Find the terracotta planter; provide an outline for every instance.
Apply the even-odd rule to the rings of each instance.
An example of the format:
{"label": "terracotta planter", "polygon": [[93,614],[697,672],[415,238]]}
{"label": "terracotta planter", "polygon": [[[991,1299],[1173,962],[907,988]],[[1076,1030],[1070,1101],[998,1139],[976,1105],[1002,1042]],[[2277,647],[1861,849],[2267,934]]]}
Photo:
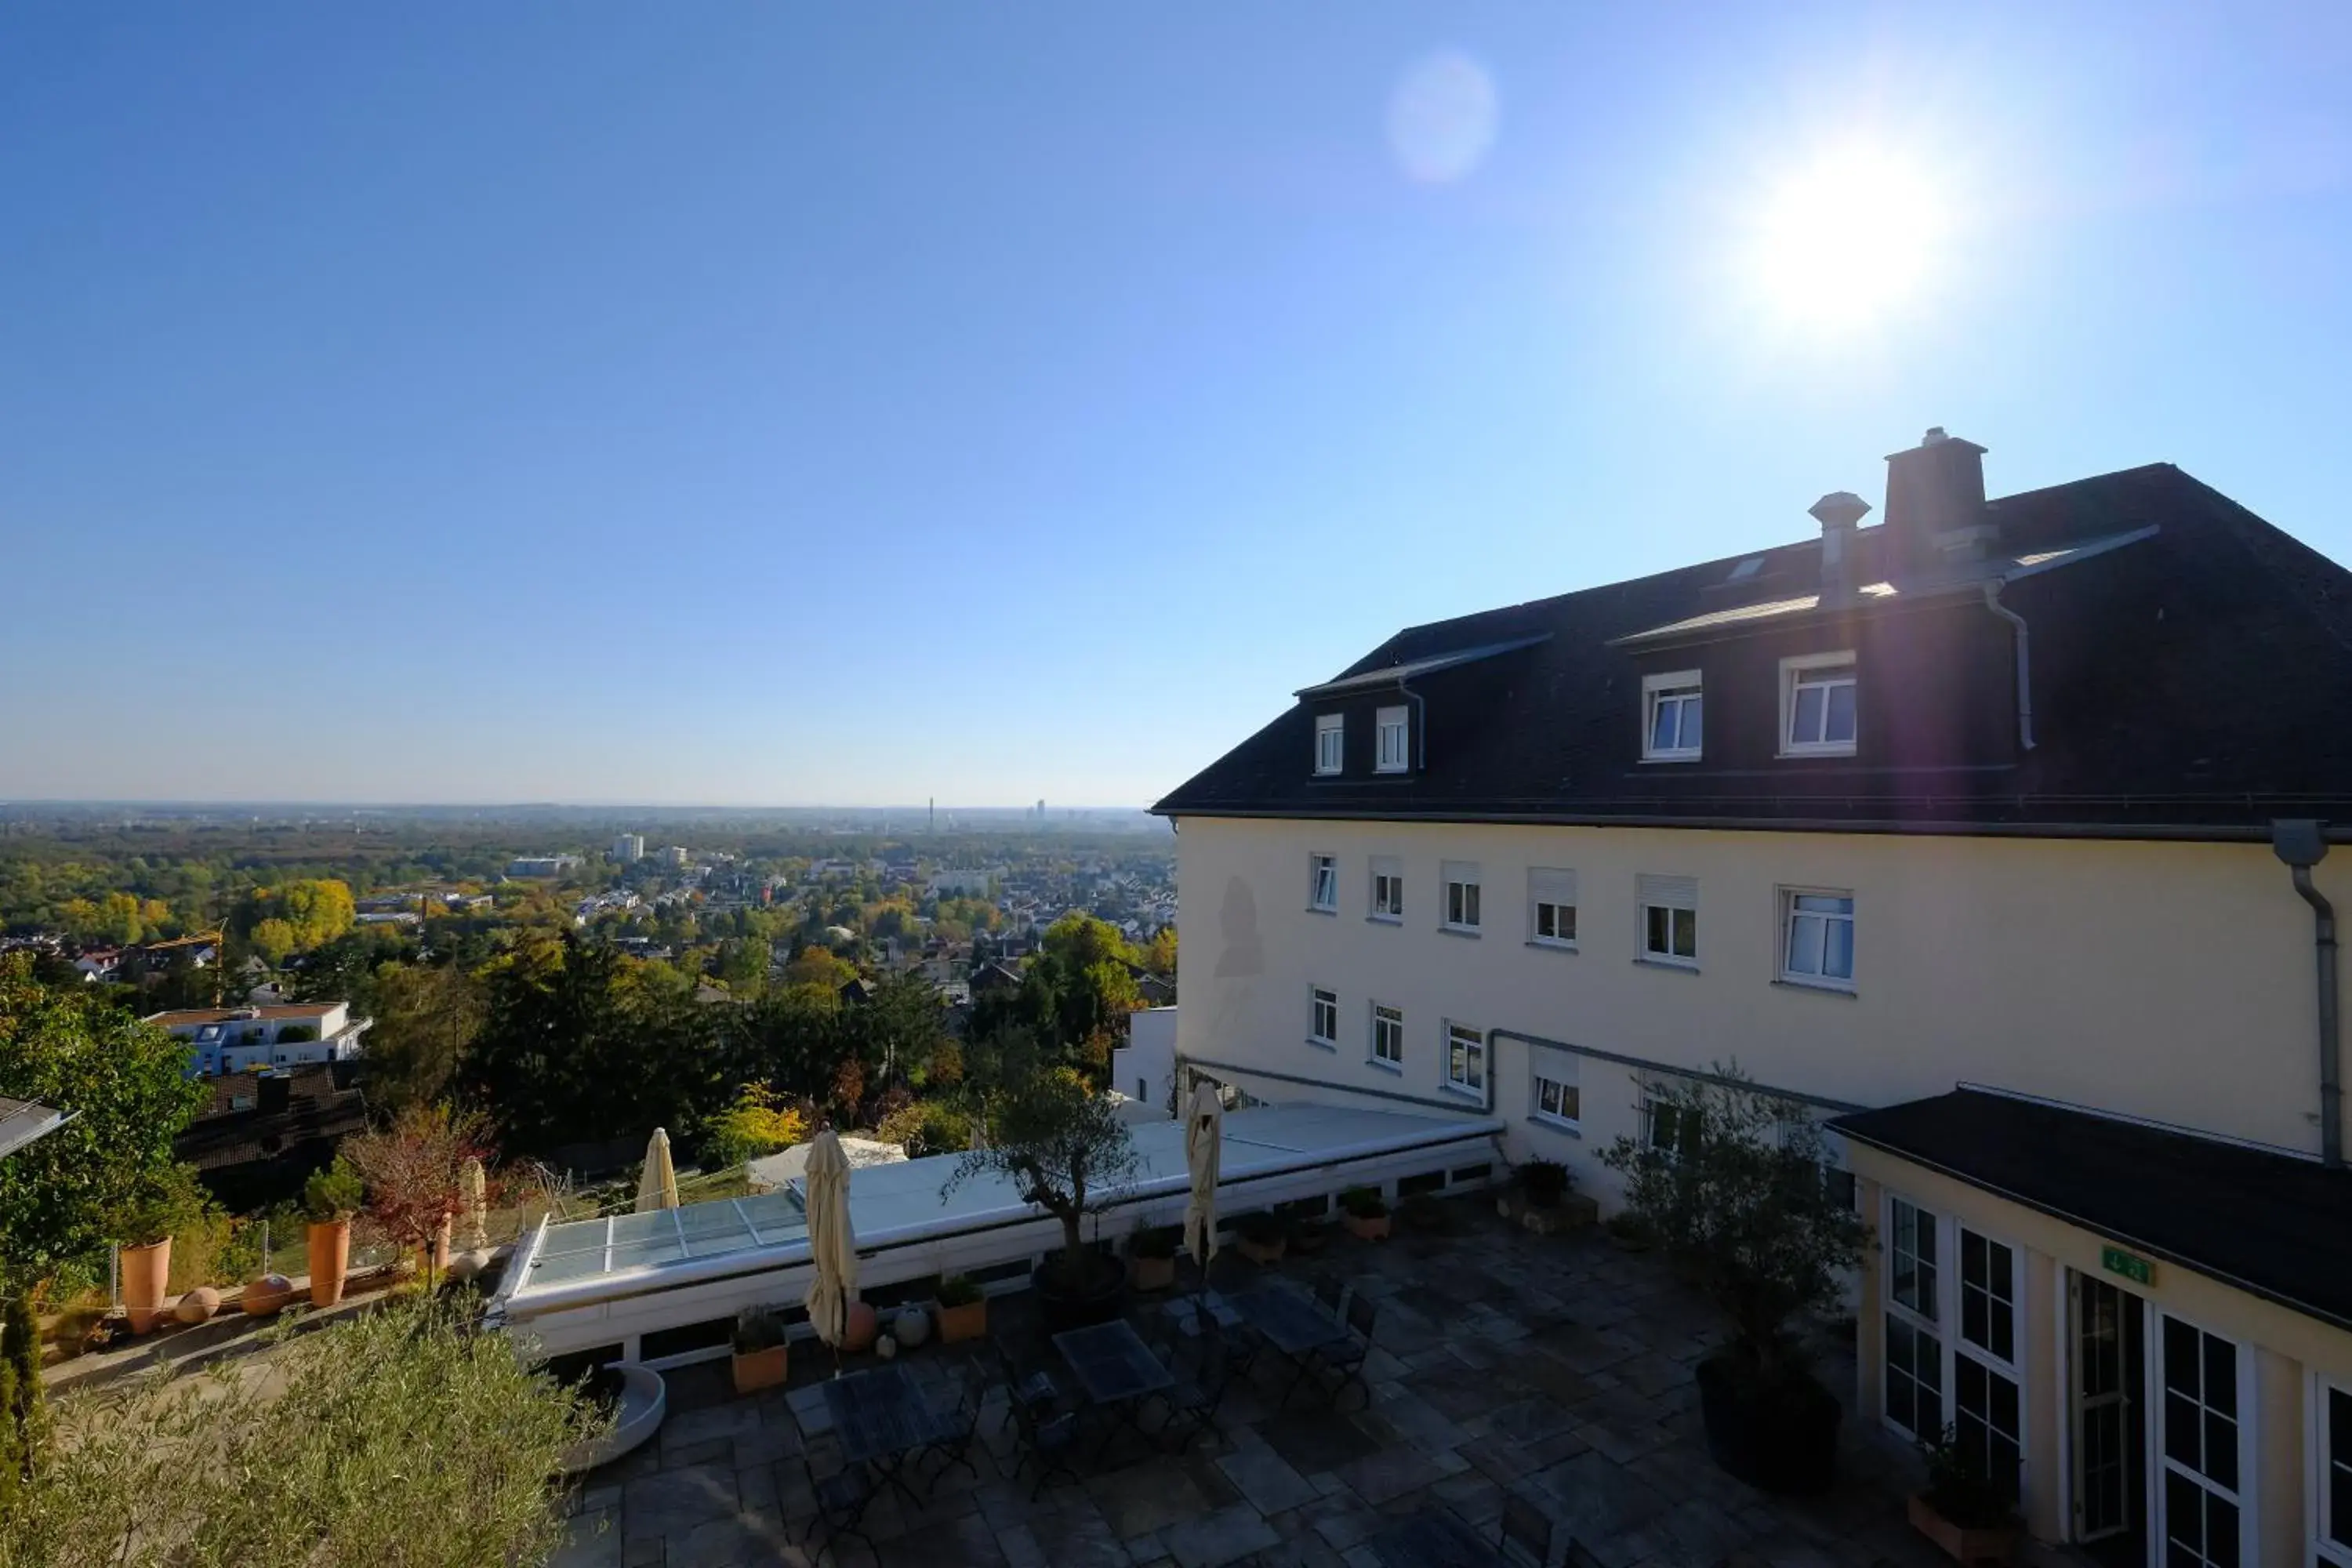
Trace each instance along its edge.
{"label": "terracotta planter", "polygon": [[1288,1247],[1304,1257],[1321,1252],[1328,1239],[1328,1232],[1326,1224],[1318,1222],[1296,1226],[1288,1234],[1287,1242]]}
{"label": "terracotta planter", "polygon": [[1958,1563],[1968,1565],[1985,1563],[2008,1563],[2014,1562],[2019,1534],[2014,1525],[1979,1530],[1964,1528],[1943,1518],[1921,1494],[1912,1494],[1907,1500],[1907,1512],[1912,1526]]}
{"label": "terracotta planter", "polygon": [[240,1308],[247,1315],[258,1318],[273,1315],[283,1308],[294,1294],[291,1283],[281,1275],[271,1274],[249,1282],[244,1287],[240,1300]]}
{"label": "terracotta planter", "polygon": [[332,1307],[341,1300],[348,1271],[351,1222],[346,1218],[326,1223],[310,1223],[307,1233],[310,1275],[310,1296],[314,1307]]}
{"label": "terracotta planter", "polygon": [[845,1336],[841,1350],[846,1353],[860,1353],[871,1348],[877,1339],[878,1321],[875,1309],[860,1300],[848,1305]]}
{"label": "terracotta planter", "polygon": [[1139,1292],[1157,1292],[1172,1288],[1175,1277],[1175,1261],[1173,1258],[1134,1257],[1130,1258],[1133,1288]]}
{"label": "terracotta planter", "polygon": [[751,1352],[735,1352],[730,1362],[734,1393],[742,1395],[782,1385],[786,1382],[788,1373],[788,1344],[776,1345]]}
{"label": "terracotta planter", "polygon": [[981,1337],[986,1333],[988,1301],[983,1299],[955,1307],[940,1306],[936,1312],[939,1339],[942,1344],[954,1343]]}
{"label": "terracotta planter", "polygon": [[169,1237],[150,1245],[123,1247],[119,1250],[121,1291],[133,1333],[146,1333],[163,1315],[173,1243]]}
{"label": "terracotta planter", "polygon": [[1386,1213],[1372,1216],[1361,1216],[1350,1212],[1342,1212],[1342,1222],[1350,1235],[1361,1240],[1376,1241],[1388,1239],[1391,1231],[1391,1215]]}
{"label": "terracotta planter", "polygon": [[1259,1265],[1271,1265],[1280,1261],[1286,1251],[1286,1240],[1279,1235],[1270,1241],[1259,1242],[1237,1235],[1235,1238],[1236,1247],[1244,1257]]}

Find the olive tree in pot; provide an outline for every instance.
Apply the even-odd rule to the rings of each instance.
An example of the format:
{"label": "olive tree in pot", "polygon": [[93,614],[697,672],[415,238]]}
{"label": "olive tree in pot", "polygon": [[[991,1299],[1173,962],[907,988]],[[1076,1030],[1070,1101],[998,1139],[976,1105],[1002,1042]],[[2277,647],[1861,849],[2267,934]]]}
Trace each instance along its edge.
{"label": "olive tree in pot", "polygon": [[1021,1198],[1044,1209],[1061,1223],[1064,1247],[1035,1275],[1033,1281],[1049,1332],[1110,1320],[1121,1312],[1126,1272],[1118,1260],[1084,1246],[1080,1222],[1112,1203],[1138,1168],[1139,1157],[1108,1098],[1097,1094],[1080,1075],[1065,1068],[1047,1068],[1009,1078],[986,1108],[988,1146],[965,1152],[941,1190],[943,1196],[976,1175],[997,1174],[1009,1178]]}
{"label": "olive tree in pot", "polygon": [[1718,1064],[1712,1077],[1651,1088],[1652,1137],[1618,1139],[1602,1160],[1624,1176],[1627,1210],[1727,1320],[1733,1342],[1696,1368],[1709,1453],[1731,1475],[1768,1490],[1798,1493],[1823,1490],[1832,1480],[1841,1406],[1810,1371],[1799,1321],[1807,1313],[1834,1307],[1865,1237],[1860,1219],[1832,1194],[1824,1179],[1822,1134],[1803,1104],[1754,1089],[1735,1065]]}

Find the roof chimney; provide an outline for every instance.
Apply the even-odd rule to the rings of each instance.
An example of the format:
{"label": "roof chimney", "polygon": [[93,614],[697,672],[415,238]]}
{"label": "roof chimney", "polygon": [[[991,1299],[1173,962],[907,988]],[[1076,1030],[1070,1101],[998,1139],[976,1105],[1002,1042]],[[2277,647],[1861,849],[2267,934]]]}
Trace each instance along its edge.
{"label": "roof chimney", "polygon": [[1986,448],[1948,435],[1941,426],[1928,428],[1919,446],[1889,455],[1885,524],[1891,546],[1891,567],[1915,575],[1930,574],[1954,563],[1981,560],[2000,533],[1987,509],[1981,459]]}
{"label": "roof chimney", "polygon": [[1854,536],[1859,521],[1870,509],[1869,504],[1853,492],[1842,491],[1828,493],[1815,502],[1809,511],[1822,525],[1822,583],[1819,602],[1823,608],[1853,604],[1856,593],[1853,579]]}

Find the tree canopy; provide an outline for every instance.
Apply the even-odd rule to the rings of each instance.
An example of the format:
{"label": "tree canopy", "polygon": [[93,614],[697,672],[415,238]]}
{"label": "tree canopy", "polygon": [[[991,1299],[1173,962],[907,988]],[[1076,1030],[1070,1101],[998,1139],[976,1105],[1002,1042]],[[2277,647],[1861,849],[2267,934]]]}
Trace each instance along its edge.
{"label": "tree canopy", "polygon": [[41,984],[24,954],[0,955],[0,1094],[39,1102],[69,1116],[64,1126],[0,1162],[0,1267],[36,1279],[121,1238],[120,1225],[173,1171],[173,1141],[205,1101],[206,1089],[187,1075],[188,1045],[81,990]]}

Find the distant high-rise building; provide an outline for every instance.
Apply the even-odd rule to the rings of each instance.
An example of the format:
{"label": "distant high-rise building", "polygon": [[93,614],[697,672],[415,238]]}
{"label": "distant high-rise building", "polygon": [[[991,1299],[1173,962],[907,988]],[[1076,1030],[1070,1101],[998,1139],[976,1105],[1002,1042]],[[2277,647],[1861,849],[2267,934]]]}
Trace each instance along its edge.
{"label": "distant high-rise building", "polygon": [[667,864],[674,868],[683,868],[688,862],[689,853],[684,846],[672,846],[660,850],[660,857]]}
{"label": "distant high-rise building", "polygon": [[641,835],[625,834],[616,837],[613,841],[611,848],[611,858],[617,863],[625,865],[635,863],[643,858],[645,851],[645,840]]}
{"label": "distant high-rise building", "polygon": [[1037,820],[1042,823],[1045,818],[1046,805],[1045,799],[1041,798],[1036,803],[1035,810]]}

